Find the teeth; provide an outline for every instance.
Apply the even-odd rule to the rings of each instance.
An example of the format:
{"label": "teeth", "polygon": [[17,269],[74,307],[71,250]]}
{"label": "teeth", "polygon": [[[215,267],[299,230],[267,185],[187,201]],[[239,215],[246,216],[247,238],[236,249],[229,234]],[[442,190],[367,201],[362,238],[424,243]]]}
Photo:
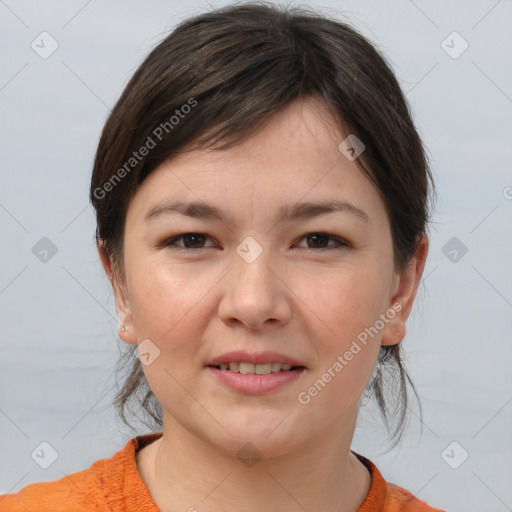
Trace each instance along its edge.
{"label": "teeth", "polygon": [[243,374],[254,374],[255,365],[251,363],[249,363],[241,362],[239,365],[239,372]]}
{"label": "teeth", "polygon": [[271,366],[271,371],[274,372],[278,372],[280,371],[282,366],[281,363],[272,363]]}
{"label": "teeth", "polygon": [[273,363],[256,364],[244,362],[230,362],[220,364],[219,367],[221,370],[225,370],[229,369],[230,371],[245,374],[249,374],[266,375],[272,373],[276,373],[282,371],[289,371],[293,367],[289,364]]}
{"label": "teeth", "polygon": [[271,372],[271,363],[267,363],[265,364],[259,364],[255,365],[255,373],[259,375],[263,375],[270,374]]}

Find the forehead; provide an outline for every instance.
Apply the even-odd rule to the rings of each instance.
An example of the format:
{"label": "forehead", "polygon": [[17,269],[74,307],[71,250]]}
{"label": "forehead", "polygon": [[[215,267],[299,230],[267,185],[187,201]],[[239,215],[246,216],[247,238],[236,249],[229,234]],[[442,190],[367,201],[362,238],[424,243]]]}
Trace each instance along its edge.
{"label": "forehead", "polygon": [[158,167],[147,177],[136,194],[129,209],[137,217],[144,216],[160,202],[174,200],[213,203],[221,208],[231,206],[237,212],[261,216],[263,212],[275,211],[284,204],[322,200],[345,200],[360,206],[365,202],[365,209],[375,210],[373,214],[381,214],[385,207],[376,189],[360,168],[356,160],[351,160],[339,149],[340,143],[347,138],[326,105],[317,98],[300,101],[296,101],[270,118],[263,128],[244,142],[223,150],[187,148]]}

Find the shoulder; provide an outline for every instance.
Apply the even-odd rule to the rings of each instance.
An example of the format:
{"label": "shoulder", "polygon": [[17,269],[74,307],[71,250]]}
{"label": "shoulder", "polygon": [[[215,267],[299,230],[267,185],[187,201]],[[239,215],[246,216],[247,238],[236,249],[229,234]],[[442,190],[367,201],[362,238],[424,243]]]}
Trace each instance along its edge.
{"label": "shoulder", "polygon": [[95,471],[100,468],[104,461],[98,461],[88,469],[65,476],[58,480],[47,482],[34,483],[26,486],[17,493],[4,495],[0,495],[0,512],[21,512],[46,511],[65,512],[69,511],[78,512],[104,508],[98,486],[95,480]]}
{"label": "shoulder", "polygon": [[[128,441],[124,448],[115,453],[112,457],[96,461],[87,469],[67,475],[58,480],[31,484],[12,494],[0,495],[0,512],[89,512],[93,510],[120,512],[131,509],[132,501],[137,502],[135,510],[148,510],[148,497],[138,476],[135,460],[135,452],[140,445],[151,441],[160,435],[153,434],[144,436],[139,436]],[[132,490],[140,501],[129,499]]]}
{"label": "shoulder", "polygon": [[378,469],[370,460],[359,454],[352,452],[366,467],[371,475],[371,483],[369,492],[366,498],[357,512],[446,512],[445,510],[434,508],[416,497],[408,491],[394,484],[388,483],[384,478]]}
{"label": "shoulder", "polygon": [[388,490],[386,498],[387,498],[386,503],[389,507],[390,512],[398,511],[403,512],[446,512],[445,510],[432,507],[425,502],[419,499],[407,490],[392,484],[388,484]]}

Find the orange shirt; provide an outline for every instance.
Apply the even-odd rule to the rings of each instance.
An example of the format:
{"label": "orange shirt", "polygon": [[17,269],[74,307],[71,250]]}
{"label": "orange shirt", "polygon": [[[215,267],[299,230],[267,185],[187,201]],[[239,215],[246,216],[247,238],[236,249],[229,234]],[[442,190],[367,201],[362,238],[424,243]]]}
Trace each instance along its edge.
{"label": "orange shirt", "polygon": [[[0,512],[160,512],[145,484],[138,473],[135,456],[136,451],[160,437],[162,432],[134,437],[119,451],[110,458],[97,461],[88,469],[68,475],[56,481],[30,484],[14,494],[0,495]],[[353,452],[371,473],[371,485],[368,495],[357,512],[446,512],[439,509],[434,509],[405,490],[392,484],[386,482],[374,464],[362,456]]]}

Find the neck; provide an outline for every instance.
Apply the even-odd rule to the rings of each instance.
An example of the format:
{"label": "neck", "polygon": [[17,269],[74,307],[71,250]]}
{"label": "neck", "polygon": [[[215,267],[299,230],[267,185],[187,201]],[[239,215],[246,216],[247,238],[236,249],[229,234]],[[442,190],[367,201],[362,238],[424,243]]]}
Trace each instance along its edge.
{"label": "neck", "polygon": [[264,510],[296,511],[302,509],[311,512],[353,512],[358,509],[368,493],[371,479],[368,470],[349,450],[355,427],[356,414],[349,432],[334,431],[313,446],[304,446],[290,453],[276,457],[267,457],[245,462],[184,429],[177,423],[164,418],[163,436],[141,452],[137,462],[140,473],[156,503],[163,512],[213,510],[254,512]]}

